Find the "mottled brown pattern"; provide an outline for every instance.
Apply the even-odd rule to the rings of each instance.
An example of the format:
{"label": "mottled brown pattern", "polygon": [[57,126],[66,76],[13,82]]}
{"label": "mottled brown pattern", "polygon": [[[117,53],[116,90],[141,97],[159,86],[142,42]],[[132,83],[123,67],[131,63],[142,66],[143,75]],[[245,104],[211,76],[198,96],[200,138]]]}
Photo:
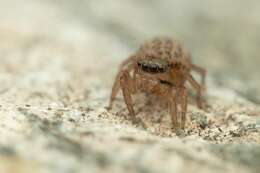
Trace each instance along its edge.
{"label": "mottled brown pattern", "polygon": [[183,48],[179,42],[171,40],[171,39],[165,37],[163,38],[156,38],[152,40],[147,42],[141,46],[137,53],[137,56],[144,56],[153,58],[159,57],[162,59],[166,59],[168,60],[174,58],[178,59],[182,59],[185,61],[191,62],[190,61],[190,56],[187,50]]}
{"label": "mottled brown pattern", "polygon": [[[185,125],[187,106],[187,94],[186,83],[190,83],[197,93],[197,103],[199,108],[203,108],[203,102],[202,97],[203,89],[205,86],[205,81],[206,71],[202,68],[191,63],[190,56],[188,52],[179,43],[168,38],[156,38],[142,45],[138,51],[132,56],[127,59],[122,63],[114,84],[112,91],[109,105],[109,109],[111,108],[114,100],[120,88],[122,89],[124,99],[131,116],[135,119],[135,115],[132,103],[132,95],[141,92],[162,96],[165,98],[168,103],[170,112],[172,116],[172,121],[175,129],[181,128],[184,129]],[[200,84],[195,80],[191,74],[191,70],[197,71],[201,75],[202,79]],[[181,112],[181,120],[178,120],[177,101],[180,101]]]}

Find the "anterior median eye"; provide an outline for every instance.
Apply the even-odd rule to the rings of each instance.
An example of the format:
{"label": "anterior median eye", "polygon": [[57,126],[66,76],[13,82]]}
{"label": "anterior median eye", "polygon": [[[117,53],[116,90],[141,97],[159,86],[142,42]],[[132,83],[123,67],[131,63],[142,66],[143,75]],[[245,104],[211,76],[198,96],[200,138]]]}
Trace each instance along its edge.
{"label": "anterior median eye", "polygon": [[150,72],[155,73],[159,72],[158,71],[158,67],[153,65],[149,67]]}
{"label": "anterior median eye", "polygon": [[166,70],[166,68],[160,67],[159,67],[158,71],[161,73],[165,72]]}

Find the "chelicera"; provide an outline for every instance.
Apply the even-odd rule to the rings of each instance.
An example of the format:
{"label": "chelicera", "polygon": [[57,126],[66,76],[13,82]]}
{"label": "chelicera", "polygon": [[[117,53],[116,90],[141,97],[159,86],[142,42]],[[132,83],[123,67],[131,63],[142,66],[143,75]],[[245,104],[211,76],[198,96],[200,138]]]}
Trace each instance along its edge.
{"label": "chelicera", "polygon": [[[135,114],[132,101],[132,95],[141,92],[161,96],[167,101],[172,120],[173,125],[175,129],[182,128],[184,130],[185,126],[187,107],[187,92],[186,83],[189,83],[195,89],[197,97],[197,106],[202,109],[204,104],[202,96],[205,86],[206,70],[192,63],[190,55],[188,51],[182,47],[179,43],[168,38],[156,38],[142,45],[138,51],[127,59],[123,61],[121,65],[113,86],[110,100],[108,108],[111,109],[116,96],[118,92],[121,88],[126,105],[129,112],[132,117],[135,118]],[[190,71],[198,72],[201,76],[201,82],[199,83],[195,80]],[[180,111],[177,110],[178,106],[177,107],[178,102],[180,105]]]}

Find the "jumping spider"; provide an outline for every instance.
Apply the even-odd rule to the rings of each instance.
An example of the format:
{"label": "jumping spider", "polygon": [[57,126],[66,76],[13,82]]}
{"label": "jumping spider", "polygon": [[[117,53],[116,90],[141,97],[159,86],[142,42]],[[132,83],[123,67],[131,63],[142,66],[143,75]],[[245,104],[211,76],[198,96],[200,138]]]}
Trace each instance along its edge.
{"label": "jumping spider", "polygon": [[[142,45],[138,51],[127,59],[123,61],[121,65],[113,86],[110,101],[108,108],[111,109],[114,100],[120,88],[121,88],[127,108],[131,116],[135,118],[131,95],[142,92],[159,96],[163,96],[167,101],[170,113],[172,117],[172,122],[175,129],[179,128],[184,129],[185,125],[187,106],[187,90],[185,86],[186,82],[190,83],[192,87],[196,90],[197,96],[197,104],[199,108],[203,108],[202,94],[204,90],[205,84],[206,70],[192,63],[189,53],[177,42],[167,38],[156,38]],[[198,72],[201,76],[201,84],[198,83],[191,74],[191,70]],[[178,124],[177,109],[177,102],[180,101],[181,113],[181,120]]]}

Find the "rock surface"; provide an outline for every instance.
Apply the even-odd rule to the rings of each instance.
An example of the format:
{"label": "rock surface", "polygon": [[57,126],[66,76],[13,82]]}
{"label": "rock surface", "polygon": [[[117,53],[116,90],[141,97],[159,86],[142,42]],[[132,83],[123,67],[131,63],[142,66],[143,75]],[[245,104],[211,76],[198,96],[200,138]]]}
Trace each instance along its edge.
{"label": "rock surface", "polygon": [[[64,173],[79,172],[131,172],[154,173],[188,172],[213,173],[217,172],[240,173],[260,172],[260,105],[259,57],[260,1],[248,1],[238,0],[234,2],[225,0],[192,2],[187,0],[182,1],[128,0],[123,1],[115,0],[81,0],[77,1],[65,0],[1,0],[0,13],[0,119],[0,173],[60,172]],[[116,101],[114,109],[110,112],[105,110],[118,64],[132,52],[144,41],[158,35],[166,35],[180,41],[191,50],[194,61],[208,69],[207,94],[206,98],[209,106],[206,111],[198,110],[191,99],[188,110],[188,121],[186,130],[174,133],[171,127],[171,122],[166,110],[156,103],[151,104],[142,96],[135,97],[135,106],[140,123],[133,123],[129,117],[121,95]]]}

